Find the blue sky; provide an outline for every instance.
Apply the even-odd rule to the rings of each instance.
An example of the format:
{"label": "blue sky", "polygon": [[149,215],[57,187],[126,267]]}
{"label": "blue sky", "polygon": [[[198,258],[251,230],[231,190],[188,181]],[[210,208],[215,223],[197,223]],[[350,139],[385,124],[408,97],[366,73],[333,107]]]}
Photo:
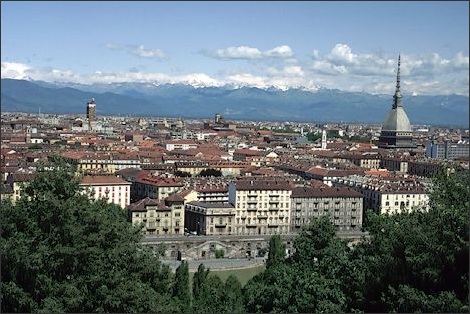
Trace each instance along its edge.
{"label": "blue sky", "polygon": [[292,1],[264,2],[191,2],[138,2],[134,1],[98,2],[49,2],[41,1],[27,2],[1,1],[1,49],[2,77],[21,78],[50,81],[68,81],[83,84],[134,81],[164,83],[189,82],[193,84],[216,86],[226,84],[263,87],[274,86],[280,88],[301,87],[313,90],[320,87],[388,94],[393,92],[398,52],[402,57],[403,92],[411,94],[469,94],[469,2],[463,2],[296,2]]}

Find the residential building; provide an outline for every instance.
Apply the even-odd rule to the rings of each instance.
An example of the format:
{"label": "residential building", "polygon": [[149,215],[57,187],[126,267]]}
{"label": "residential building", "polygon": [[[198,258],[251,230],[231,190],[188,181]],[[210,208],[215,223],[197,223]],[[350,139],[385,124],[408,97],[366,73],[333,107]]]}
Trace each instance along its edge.
{"label": "residential building", "polygon": [[164,201],[153,199],[147,197],[129,206],[128,205],[128,210],[131,222],[134,224],[141,224],[147,235],[182,235],[184,231],[184,210],[183,206],[177,207],[171,207],[166,205]]}
{"label": "residential building", "polygon": [[332,188],[334,187],[318,188],[300,187],[292,189],[291,202],[291,232],[298,232],[303,227],[309,224],[313,218],[318,218],[322,216],[329,216],[333,224],[341,231],[356,231],[361,230],[363,219],[363,194],[349,188]]}
{"label": "residential building", "polygon": [[189,231],[195,231],[200,235],[231,235],[235,230],[235,209],[233,205],[226,203],[189,202],[185,206],[185,227]]}
{"label": "residential building", "polygon": [[133,199],[137,200],[142,199],[148,197],[159,200],[163,200],[171,194],[177,192],[181,190],[183,186],[180,179],[176,178],[169,178],[165,176],[157,176],[148,174],[141,177],[137,177],[132,184],[131,192]]}
{"label": "residential building", "polygon": [[109,175],[101,175],[93,176],[86,175],[82,179],[79,185],[85,189],[86,193],[90,193],[91,197],[96,200],[103,198],[107,200],[108,203],[112,203],[117,205],[123,208],[127,207],[130,203],[130,189],[131,183],[126,181],[121,178]]}
{"label": "residential building", "polygon": [[291,215],[291,205],[290,196],[292,192],[292,185],[287,181],[261,180],[240,180],[229,183],[229,203],[233,205],[236,211],[235,220],[235,234],[284,234],[288,233],[290,228],[289,219]]}
{"label": "residential building", "polygon": [[426,185],[409,176],[390,176],[385,178],[372,176],[362,176],[355,175],[346,177],[339,178],[334,181],[334,186],[339,187],[348,187],[361,193],[364,197],[364,210],[371,209],[380,214],[393,214],[416,209],[421,210],[427,210],[429,203],[429,196],[426,187]]}
{"label": "residential building", "polygon": [[438,143],[434,141],[429,142],[426,146],[426,157],[441,159],[448,159],[452,160],[457,159],[464,157],[468,158],[469,154],[469,143],[461,141],[456,143],[448,140],[442,143]]}

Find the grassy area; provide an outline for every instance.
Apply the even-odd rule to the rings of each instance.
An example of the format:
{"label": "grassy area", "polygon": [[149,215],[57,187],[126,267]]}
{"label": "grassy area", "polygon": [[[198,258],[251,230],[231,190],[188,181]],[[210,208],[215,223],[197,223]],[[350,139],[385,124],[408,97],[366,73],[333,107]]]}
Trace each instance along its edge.
{"label": "grassy area", "polygon": [[[238,269],[213,270],[210,270],[209,275],[214,274],[220,277],[223,282],[227,279],[229,275],[233,274],[237,277],[242,285],[243,286],[253,277],[259,273],[265,270],[265,264],[260,265],[248,268]],[[195,271],[189,271],[190,287],[192,287],[192,282]]]}

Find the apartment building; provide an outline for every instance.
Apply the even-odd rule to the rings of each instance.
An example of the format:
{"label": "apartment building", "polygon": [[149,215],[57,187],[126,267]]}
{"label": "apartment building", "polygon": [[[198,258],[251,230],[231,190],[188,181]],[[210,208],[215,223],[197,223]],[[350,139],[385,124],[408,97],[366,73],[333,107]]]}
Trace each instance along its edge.
{"label": "apartment building", "polygon": [[380,214],[392,214],[415,209],[425,210],[428,208],[429,198],[425,185],[416,180],[409,177],[399,176],[383,178],[368,176],[360,176],[354,175],[349,177],[339,178],[334,182],[334,186],[339,187],[348,187],[361,193],[364,197],[364,209],[371,209]]}
{"label": "apartment building", "polygon": [[161,201],[147,197],[127,207],[130,219],[133,224],[141,224],[144,230],[147,235],[182,235],[184,232],[184,207],[180,205],[169,206],[163,201]]}
{"label": "apartment building", "polygon": [[83,188],[85,193],[89,193],[93,199],[97,200],[102,198],[106,199],[108,203],[112,203],[118,205],[122,208],[126,208],[130,203],[130,191],[131,183],[126,181],[121,178],[109,175],[101,175],[93,176],[85,175],[81,180],[79,185]]}
{"label": "apartment building", "polygon": [[326,187],[322,188],[300,187],[292,189],[291,200],[291,223],[290,232],[299,232],[301,228],[309,224],[313,218],[318,218],[322,216],[329,216],[332,222],[340,231],[361,230],[363,219],[363,194],[349,188],[340,188]]}
{"label": "apartment building", "polygon": [[179,178],[169,178],[165,176],[156,176],[148,174],[141,177],[137,177],[133,183],[132,182],[131,192],[133,199],[138,200],[148,197],[159,200],[163,200],[171,194],[180,191],[183,186]]}
{"label": "apartment building", "polygon": [[380,159],[378,154],[364,153],[362,154],[347,154],[343,156],[344,159],[362,168],[371,169],[378,169],[380,166]]}
{"label": "apartment building", "polygon": [[175,140],[167,142],[165,146],[166,150],[170,151],[177,150],[184,150],[195,149],[198,147],[198,143],[194,141],[188,140]]}
{"label": "apartment building", "polygon": [[237,234],[249,235],[262,234],[285,234],[289,232],[290,227],[291,205],[290,196],[292,192],[292,185],[287,181],[263,180],[240,180],[229,183],[229,203],[233,205],[236,211],[235,218],[234,232]]}
{"label": "apartment building", "polygon": [[380,163],[380,167],[385,169],[399,173],[403,173],[403,174],[408,172],[408,159],[406,159],[402,157],[382,157]]}
{"label": "apartment building", "polygon": [[[8,185],[11,187],[11,191],[9,190],[8,189],[9,198],[13,201],[11,202],[15,202],[22,196],[22,192],[23,190],[25,185],[26,185],[31,181],[33,180],[36,175],[36,173],[12,173],[8,175],[6,183]],[[7,189],[6,187],[5,192]]]}
{"label": "apartment building", "polygon": [[426,156],[431,158],[446,159],[450,159],[452,160],[464,157],[468,158],[469,154],[469,142],[467,141],[452,142],[452,141],[447,140],[441,143],[434,141],[430,141],[426,146]]}
{"label": "apartment building", "polygon": [[141,168],[141,163],[139,157],[133,154],[127,154],[104,152],[97,153],[95,152],[77,152],[70,151],[61,155],[65,158],[76,164],[78,171],[86,174],[89,173],[98,173],[113,174],[117,171],[127,168]]}
{"label": "apartment building", "polygon": [[235,221],[235,209],[233,205],[225,203],[190,202],[185,205],[185,227],[189,231],[195,232],[200,235],[229,235],[233,233],[235,229],[234,227]]}
{"label": "apartment building", "polygon": [[219,185],[211,185],[207,186],[197,187],[193,190],[197,193],[197,198],[199,202],[208,203],[228,203],[228,187],[225,185],[217,186]]}

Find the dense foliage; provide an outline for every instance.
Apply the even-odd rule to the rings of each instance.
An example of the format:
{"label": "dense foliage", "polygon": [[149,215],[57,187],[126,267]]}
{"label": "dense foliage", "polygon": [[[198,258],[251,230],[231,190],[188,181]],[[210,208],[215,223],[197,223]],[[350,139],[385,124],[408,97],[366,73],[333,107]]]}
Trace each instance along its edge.
{"label": "dense foliage", "polygon": [[139,245],[141,232],[127,221],[125,213],[118,207],[102,201],[92,201],[80,192],[73,168],[63,163],[58,163],[55,170],[39,169],[39,175],[26,187],[24,196],[15,204],[2,200],[1,213],[1,224],[2,234],[1,243],[2,281],[1,285],[2,301],[1,308],[3,312],[153,312],[177,310],[168,292],[171,282],[171,272],[154,257],[152,252]]}
{"label": "dense foliage", "polygon": [[469,196],[468,173],[456,173],[449,176],[443,175],[435,179],[429,210],[389,215],[377,215],[368,211],[365,227],[371,236],[353,247],[335,236],[335,228],[327,217],[316,219],[295,238],[293,256],[285,257],[285,249],[280,236],[273,236],[270,241],[265,271],[255,276],[243,287],[235,276],[231,276],[224,282],[201,264],[195,274],[190,288],[188,264],[183,261],[173,275],[167,266],[161,264],[155,254],[139,244],[142,232],[128,222],[122,209],[102,201],[92,201],[80,191],[73,167],[59,161],[53,170],[41,168],[37,177],[25,187],[25,195],[15,204],[2,200],[1,214],[2,312],[222,312],[227,313],[262,312],[468,312],[469,228],[468,216]]}
{"label": "dense foliage", "polygon": [[295,254],[291,257],[275,264],[268,261],[266,271],[254,277],[244,288],[246,310],[250,312],[452,312],[468,312],[469,231],[468,216],[469,196],[468,173],[457,173],[448,177],[443,175],[435,179],[429,211],[418,210],[394,215],[378,215],[368,212],[366,229],[370,232],[370,238],[351,248],[343,241],[335,237],[334,227],[327,218],[320,218],[302,231],[295,241]]}
{"label": "dense foliage", "polygon": [[215,176],[213,177],[218,177],[222,176],[222,172],[220,170],[209,168],[210,169],[205,169],[200,172],[199,176],[204,177],[210,177]]}

